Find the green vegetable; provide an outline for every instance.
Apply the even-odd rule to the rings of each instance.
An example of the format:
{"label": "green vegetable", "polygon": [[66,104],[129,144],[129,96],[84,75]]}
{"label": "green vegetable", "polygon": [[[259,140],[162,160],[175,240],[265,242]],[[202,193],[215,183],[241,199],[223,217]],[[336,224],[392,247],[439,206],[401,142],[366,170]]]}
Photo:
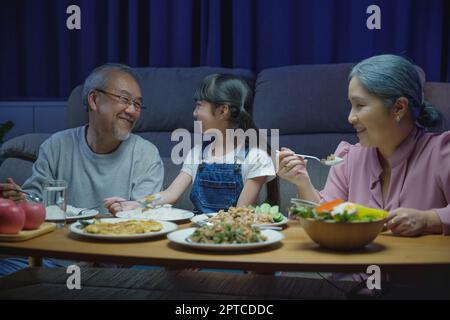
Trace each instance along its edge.
{"label": "green vegetable", "polygon": [[312,208],[304,207],[293,207],[289,209],[291,214],[305,218],[316,218],[316,216]]}
{"label": "green vegetable", "polygon": [[278,213],[279,213],[279,206],[277,205],[274,206],[270,208],[270,211],[269,209],[270,214],[274,215]]}
{"label": "green vegetable", "polygon": [[262,213],[271,215],[274,222],[280,222],[282,221],[284,217],[281,213],[278,205],[271,206],[271,205],[267,203],[264,203],[259,206],[254,207],[252,206],[246,206],[249,208],[254,209],[255,213],[258,214],[262,214]]}
{"label": "green vegetable", "polygon": [[270,204],[266,203],[264,203],[260,206],[261,212],[262,213],[270,213],[271,208]]}
{"label": "green vegetable", "polygon": [[279,212],[274,215],[272,215],[272,217],[275,223],[276,222],[281,222],[283,219],[283,215]]}
{"label": "green vegetable", "polygon": [[326,212],[326,211],[318,213],[312,208],[306,207],[291,207],[289,210],[291,214],[305,218],[311,218],[316,220],[325,221],[348,222],[369,222],[377,220],[377,218],[373,216],[367,215],[363,217],[360,217],[356,214],[352,214],[344,210],[342,214],[335,214],[333,217],[330,212]]}

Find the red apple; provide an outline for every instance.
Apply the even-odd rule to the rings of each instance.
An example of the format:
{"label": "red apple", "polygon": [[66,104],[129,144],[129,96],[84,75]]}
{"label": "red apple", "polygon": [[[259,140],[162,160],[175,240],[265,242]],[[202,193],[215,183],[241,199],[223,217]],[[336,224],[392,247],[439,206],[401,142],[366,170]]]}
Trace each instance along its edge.
{"label": "red apple", "polygon": [[9,199],[4,198],[0,198],[0,206],[3,202],[4,203],[12,205],[15,205],[14,201]]}
{"label": "red apple", "polygon": [[22,208],[25,214],[25,223],[23,229],[26,230],[31,230],[38,229],[45,220],[46,212],[45,208],[41,203],[31,202],[21,202],[18,206]]}
{"label": "red apple", "polygon": [[13,201],[10,202],[6,201],[0,201],[0,233],[11,234],[17,233],[22,230],[25,223],[25,214],[22,208],[18,206],[17,207]]}

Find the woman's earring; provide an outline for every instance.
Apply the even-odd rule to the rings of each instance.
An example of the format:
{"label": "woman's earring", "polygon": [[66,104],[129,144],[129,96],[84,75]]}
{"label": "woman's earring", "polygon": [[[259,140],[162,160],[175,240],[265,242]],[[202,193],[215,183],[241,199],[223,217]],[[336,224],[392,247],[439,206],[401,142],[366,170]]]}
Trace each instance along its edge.
{"label": "woman's earring", "polygon": [[401,119],[400,120],[400,116],[397,115],[396,118],[397,123],[399,123]]}

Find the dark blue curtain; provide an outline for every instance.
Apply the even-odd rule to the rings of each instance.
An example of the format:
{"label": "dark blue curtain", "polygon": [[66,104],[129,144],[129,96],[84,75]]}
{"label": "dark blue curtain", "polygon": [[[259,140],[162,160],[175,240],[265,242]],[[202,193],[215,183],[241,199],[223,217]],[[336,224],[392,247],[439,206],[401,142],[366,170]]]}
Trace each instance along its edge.
{"label": "dark blue curtain", "polygon": [[[0,99],[48,97],[67,97],[73,87],[80,83],[94,67],[107,62],[121,62],[136,67],[186,67],[204,65],[247,68],[257,72],[265,68],[297,64],[311,64],[353,62],[381,53],[394,53],[408,56],[426,71],[428,81],[450,81],[449,49],[450,27],[450,6],[447,0],[253,0],[18,0],[2,0],[0,8],[0,91]],[[70,31],[66,27],[66,9],[71,3],[81,7],[81,30]],[[366,29],[367,6],[377,4],[381,9],[381,30]]]}

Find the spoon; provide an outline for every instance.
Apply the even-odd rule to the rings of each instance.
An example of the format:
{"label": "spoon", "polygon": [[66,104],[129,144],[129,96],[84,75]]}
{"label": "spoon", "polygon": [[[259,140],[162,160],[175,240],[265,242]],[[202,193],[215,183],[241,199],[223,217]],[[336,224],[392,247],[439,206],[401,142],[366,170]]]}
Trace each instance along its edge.
{"label": "spoon", "polygon": [[309,201],[302,199],[296,198],[292,198],[290,202],[296,205],[299,204],[306,207],[310,208],[314,208],[319,206],[319,204],[314,202]]}
{"label": "spoon", "polygon": [[[296,156],[308,159],[312,159],[317,161],[324,165],[331,166],[337,165],[338,164],[344,161],[344,159],[337,156],[334,156],[335,159],[333,160],[320,159],[317,157],[309,155],[295,154],[294,155]],[[276,153],[279,154],[280,150],[276,150]]]}
{"label": "spoon", "polygon": [[19,192],[23,193],[31,200],[35,202],[43,202],[43,199],[40,197],[34,194],[27,191],[21,190],[16,190]]}

